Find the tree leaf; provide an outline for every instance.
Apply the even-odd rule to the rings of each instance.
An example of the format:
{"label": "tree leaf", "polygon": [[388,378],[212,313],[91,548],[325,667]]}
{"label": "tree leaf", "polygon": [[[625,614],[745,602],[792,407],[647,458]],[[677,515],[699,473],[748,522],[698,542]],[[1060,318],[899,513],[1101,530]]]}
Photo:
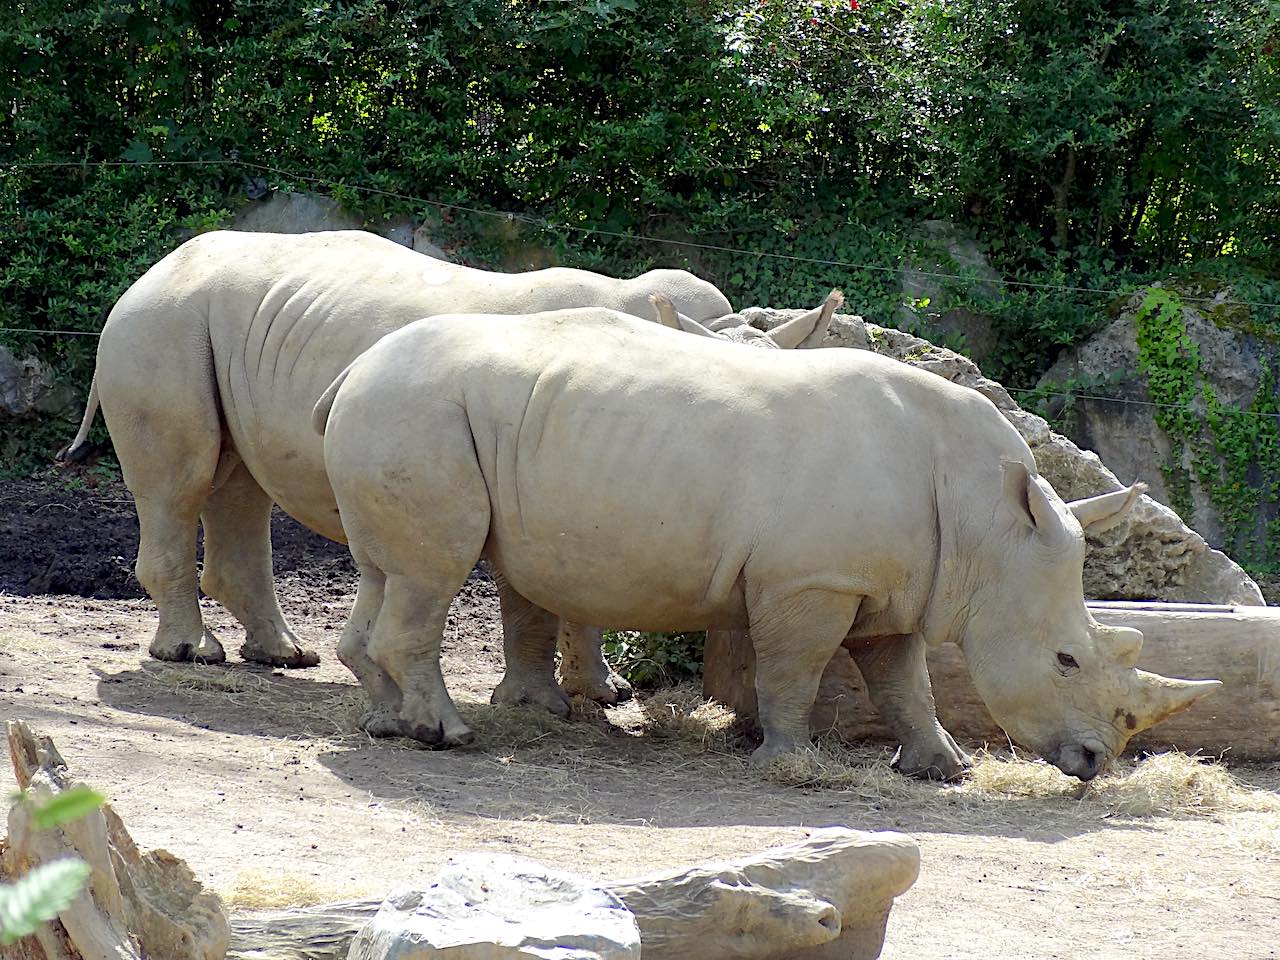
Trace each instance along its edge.
{"label": "tree leaf", "polygon": [[0,945],[13,943],[36,930],[41,924],[54,918],[71,904],[79,893],[90,873],[90,866],[79,859],[68,858],[41,865],[12,885],[0,885]]}
{"label": "tree leaf", "polygon": [[106,802],[106,797],[89,787],[77,786],[61,793],[35,808],[32,815],[34,825],[39,829],[49,829],[78,819],[88,814]]}

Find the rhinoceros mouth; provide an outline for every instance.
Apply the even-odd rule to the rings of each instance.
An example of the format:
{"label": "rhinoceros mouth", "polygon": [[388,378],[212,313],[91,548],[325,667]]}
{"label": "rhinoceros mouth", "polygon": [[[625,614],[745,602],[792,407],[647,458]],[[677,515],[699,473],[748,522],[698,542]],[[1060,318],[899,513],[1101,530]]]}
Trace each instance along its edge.
{"label": "rhinoceros mouth", "polygon": [[1087,782],[1097,776],[1105,767],[1110,755],[1108,748],[1099,740],[1092,738],[1085,738],[1078,742],[1063,744],[1049,756],[1051,762],[1063,773]]}

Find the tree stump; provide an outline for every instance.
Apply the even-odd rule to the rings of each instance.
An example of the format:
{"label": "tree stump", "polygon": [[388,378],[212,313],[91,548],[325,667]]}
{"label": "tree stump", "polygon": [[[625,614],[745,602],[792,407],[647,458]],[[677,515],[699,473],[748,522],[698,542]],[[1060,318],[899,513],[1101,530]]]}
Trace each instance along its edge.
{"label": "tree stump", "polygon": [[[1103,624],[1138,628],[1145,636],[1138,667],[1170,677],[1222,680],[1223,688],[1192,707],[1133,737],[1132,748],[1176,747],[1185,751],[1258,760],[1280,760],[1280,608],[1150,602],[1090,602],[1088,606],[1096,619]],[[972,742],[1006,743],[1006,735],[992,719],[972,683],[960,647],[949,643],[928,650],[928,663],[940,721],[956,739]],[[868,701],[861,675],[848,652],[841,647],[826,668],[810,720],[814,732],[833,730],[848,740],[892,742],[892,736]],[[704,694],[746,716],[755,717],[754,656],[747,631],[709,631],[704,662]]]}
{"label": "tree stump", "polygon": [[[91,866],[90,879],[75,901],[54,920],[43,924],[35,933],[4,949],[7,960],[223,960],[229,938],[229,927],[220,900],[201,886],[184,862],[163,850],[142,853],[108,804],[78,820],[46,831],[35,828],[31,804],[20,801],[9,810],[7,839],[0,840],[0,878],[12,883],[39,865],[73,855]],[[17,782],[37,804],[80,784],[70,778],[66,765],[49,737],[35,737],[24,722],[8,722],[8,745]]]}

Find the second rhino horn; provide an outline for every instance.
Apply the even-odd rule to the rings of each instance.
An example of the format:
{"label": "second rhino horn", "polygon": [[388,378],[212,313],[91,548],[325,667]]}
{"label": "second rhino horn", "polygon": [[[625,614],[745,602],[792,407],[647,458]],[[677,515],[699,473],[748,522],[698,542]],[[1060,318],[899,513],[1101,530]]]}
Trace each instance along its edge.
{"label": "second rhino horn", "polygon": [[655,308],[657,313],[658,322],[663,325],[689,333],[717,339],[725,339],[718,334],[708,329],[696,321],[678,312],[668,295],[659,292],[651,294],[648,299]]}
{"label": "second rhino horn", "polygon": [[845,302],[841,290],[834,289],[820,306],[778,326],[768,332],[768,336],[778,347],[786,349],[815,347],[819,345],[826,334],[835,311]]}

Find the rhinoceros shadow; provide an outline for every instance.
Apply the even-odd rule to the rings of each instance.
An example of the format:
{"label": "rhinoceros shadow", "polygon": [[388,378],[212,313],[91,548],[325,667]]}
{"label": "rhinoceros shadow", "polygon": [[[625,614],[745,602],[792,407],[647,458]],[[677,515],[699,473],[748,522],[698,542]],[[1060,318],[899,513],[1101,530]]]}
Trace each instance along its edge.
{"label": "rhinoceros shadow", "polygon": [[623,710],[630,722],[615,722],[613,712],[578,703],[574,717],[564,722],[534,708],[492,707],[475,691],[456,696],[461,713],[478,735],[472,748],[433,752],[405,739],[371,740],[356,725],[366,702],[354,685],[250,666],[202,667],[146,662],[112,674],[99,670],[98,695],[103,704],[118,710],[175,721],[212,732],[310,744],[316,760],[344,785],[382,803],[422,804],[439,816],[478,817],[504,822],[532,819],[564,824],[599,823],[667,828],[786,827],[843,824],[863,829],[1021,838],[1052,843],[1100,829],[1147,830],[1140,821],[1105,819],[1102,805],[1084,812],[1070,799],[1014,798],[981,801],[947,787],[910,781],[884,769],[886,753],[874,747],[863,752],[871,772],[861,784],[852,779],[837,790],[776,784],[746,765],[753,741],[742,733],[648,722],[643,712],[668,710],[661,697]]}

